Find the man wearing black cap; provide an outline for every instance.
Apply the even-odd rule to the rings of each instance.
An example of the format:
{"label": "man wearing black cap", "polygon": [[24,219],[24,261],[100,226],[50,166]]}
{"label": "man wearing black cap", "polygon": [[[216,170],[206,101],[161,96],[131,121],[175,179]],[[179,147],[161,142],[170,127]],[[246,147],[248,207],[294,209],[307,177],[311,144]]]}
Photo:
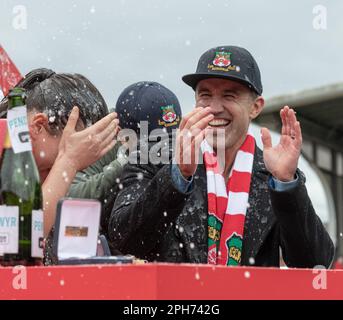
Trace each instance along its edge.
{"label": "man wearing black cap", "polygon": [[[281,247],[284,260],[289,267],[313,267],[317,265],[331,266],[334,251],[333,243],[313,208],[305,187],[305,178],[297,168],[302,142],[301,128],[293,110],[286,106],[281,110],[282,132],[279,144],[273,148],[268,128],[261,129],[264,152],[257,148],[254,138],[249,129],[250,122],[263,110],[262,84],[258,64],[246,49],[233,46],[224,46],[208,50],[200,58],[196,72],[183,77],[184,82],[195,90],[196,108],[182,119],[176,141],[175,160],[161,168],[137,166],[136,170],[144,175],[141,190],[137,190],[134,201],[128,204],[116,202],[111,226],[113,239],[122,251],[150,260],[177,262],[190,262],[229,265],[279,266]],[[131,223],[133,228],[122,228],[123,221]],[[118,228],[123,232],[116,232]]]}

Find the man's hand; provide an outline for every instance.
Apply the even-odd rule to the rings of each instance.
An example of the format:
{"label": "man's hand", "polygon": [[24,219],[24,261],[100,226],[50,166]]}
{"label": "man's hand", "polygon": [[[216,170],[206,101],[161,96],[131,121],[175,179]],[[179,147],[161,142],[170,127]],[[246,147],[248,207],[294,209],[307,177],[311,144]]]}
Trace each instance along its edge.
{"label": "man's hand", "polygon": [[199,160],[199,156],[200,146],[205,136],[205,130],[209,123],[214,117],[209,107],[204,108],[202,107],[197,107],[183,118],[180,124],[180,128],[178,130],[176,138],[176,148],[175,159],[184,178],[188,179],[190,177],[195,173]]}
{"label": "man's hand", "polygon": [[302,143],[302,137],[300,125],[296,118],[294,110],[290,108],[286,105],[280,112],[282,123],[282,127],[281,136],[279,144],[273,147],[270,132],[266,127],[261,129],[262,140],[264,148],[263,152],[264,160],[267,170],[277,179],[285,182],[294,180],[295,172],[297,168],[298,160],[300,155]]}
{"label": "man's hand", "polygon": [[87,167],[105,155],[109,150],[113,148],[116,142],[114,138],[117,134],[119,130],[119,121],[116,117],[116,113],[112,113],[103,118],[91,126],[81,131],[76,131],[75,129],[79,116],[79,109],[75,106],[70,115],[66,126],[63,131],[59,146],[59,153],[58,157],[62,157],[66,158],[71,166],[73,166],[76,171],[79,171]]}

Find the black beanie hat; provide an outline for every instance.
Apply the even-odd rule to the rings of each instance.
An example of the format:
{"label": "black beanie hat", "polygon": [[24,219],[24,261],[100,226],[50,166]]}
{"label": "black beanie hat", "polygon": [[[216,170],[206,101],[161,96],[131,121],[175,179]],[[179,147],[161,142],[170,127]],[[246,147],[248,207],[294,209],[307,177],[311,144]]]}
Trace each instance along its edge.
{"label": "black beanie hat", "polygon": [[149,133],[153,130],[159,128],[165,128],[167,132],[171,132],[174,129],[178,128],[182,116],[180,104],[175,94],[164,86],[156,82],[141,81],[128,86],[120,95],[116,104],[116,111],[119,119],[120,125],[122,129],[132,129],[139,134],[140,126],[140,121],[148,121],[149,127],[148,126]]}

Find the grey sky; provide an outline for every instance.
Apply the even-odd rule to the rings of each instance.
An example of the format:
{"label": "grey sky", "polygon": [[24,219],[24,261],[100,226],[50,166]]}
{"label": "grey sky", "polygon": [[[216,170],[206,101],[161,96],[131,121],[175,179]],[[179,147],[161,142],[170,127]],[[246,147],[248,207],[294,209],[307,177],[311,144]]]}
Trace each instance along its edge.
{"label": "grey sky", "polygon": [[[268,97],[343,80],[343,60],[340,55],[343,50],[343,1],[306,0],[302,1],[240,0],[147,0],[131,0],[101,1],[87,0],[73,1],[1,0],[0,23],[0,42],[14,60],[23,74],[37,67],[48,67],[60,72],[79,72],[90,78],[104,95],[109,105],[113,106],[118,96],[125,86],[140,80],[157,80],[177,93],[185,113],[193,107],[193,91],[180,81],[181,76],[194,71],[200,55],[210,47],[225,44],[241,45],[251,51],[260,65],[264,87],[264,95]],[[327,7],[327,30],[314,30],[312,23],[314,18],[313,9],[318,3]],[[27,8],[27,30],[15,30],[12,25],[14,15],[13,8],[20,4]]]}

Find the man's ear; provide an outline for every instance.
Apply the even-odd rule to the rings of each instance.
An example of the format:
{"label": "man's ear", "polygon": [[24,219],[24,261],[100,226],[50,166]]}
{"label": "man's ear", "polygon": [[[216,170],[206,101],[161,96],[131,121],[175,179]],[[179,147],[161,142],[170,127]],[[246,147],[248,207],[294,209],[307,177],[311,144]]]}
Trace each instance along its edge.
{"label": "man's ear", "polygon": [[262,96],[258,96],[255,100],[253,104],[252,108],[250,112],[250,120],[254,119],[262,112],[265,102],[263,97]]}
{"label": "man's ear", "polygon": [[34,114],[30,117],[29,128],[31,139],[36,140],[39,136],[47,131],[48,121],[48,116],[43,113],[37,113],[35,114]]}

